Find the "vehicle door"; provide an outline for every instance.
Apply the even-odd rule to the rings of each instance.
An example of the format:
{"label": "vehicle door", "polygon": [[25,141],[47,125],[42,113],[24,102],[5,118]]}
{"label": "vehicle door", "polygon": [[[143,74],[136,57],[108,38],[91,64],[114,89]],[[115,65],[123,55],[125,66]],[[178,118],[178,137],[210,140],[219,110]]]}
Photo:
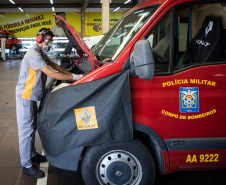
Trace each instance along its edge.
{"label": "vehicle door", "polygon": [[[169,152],[170,162],[170,167],[175,168],[181,168],[204,167],[209,168],[226,166],[226,160],[224,156],[226,155],[226,131],[225,127],[226,97],[226,55],[224,50],[216,60],[205,62],[201,59],[197,62],[192,62],[183,64],[184,53],[186,53],[189,45],[201,27],[205,17],[214,12],[211,7],[215,7],[214,13],[222,18],[222,22],[225,22],[225,8],[222,3],[206,4],[198,4],[198,1],[191,4],[185,4],[175,5],[173,9],[169,9],[167,13],[147,32],[143,39],[147,39],[150,43],[154,57],[155,63],[155,76],[153,80],[147,81],[136,78],[131,79],[131,93],[133,105],[133,118],[134,122],[141,123],[150,127],[158,133],[166,143]],[[211,26],[205,28],[206,32],[211,32]],[[226,25],[221,25],[224,32]],[[204,44],[201,40],[196,42]]]}

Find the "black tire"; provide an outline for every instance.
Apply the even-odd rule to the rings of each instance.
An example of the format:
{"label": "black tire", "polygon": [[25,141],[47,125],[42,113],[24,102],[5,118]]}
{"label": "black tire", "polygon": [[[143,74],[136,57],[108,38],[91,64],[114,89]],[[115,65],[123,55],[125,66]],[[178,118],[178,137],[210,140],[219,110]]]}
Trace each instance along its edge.
{"label": "black tire", "polygon": [[152,156],[150,152],[142,142],[138,140],[134,140],[132,141],[120,142],[100,145],[96,145],[88,148],[84,155],[81,168],[83,179],[86,185],[97,185],[101,184],[113,185],[115,184],[120,185],[153,185],[155,178],[156,171],[154,161]]}
{"label": "black tire", "polygon": [[12,46],[11,44],[11,50],[14,51],[18,50],[17,45],[13,44]]}

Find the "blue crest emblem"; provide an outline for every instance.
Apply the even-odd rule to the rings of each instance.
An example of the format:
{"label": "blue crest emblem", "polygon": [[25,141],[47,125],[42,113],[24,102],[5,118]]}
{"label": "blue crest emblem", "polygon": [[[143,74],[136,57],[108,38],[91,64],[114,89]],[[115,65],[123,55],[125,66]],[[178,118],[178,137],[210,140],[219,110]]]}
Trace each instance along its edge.
{"label": "blue crest emblem", "polygon": [[197,87],[182,87],[179,89],[180,101],[180,112],[199,112],[199,88]]}

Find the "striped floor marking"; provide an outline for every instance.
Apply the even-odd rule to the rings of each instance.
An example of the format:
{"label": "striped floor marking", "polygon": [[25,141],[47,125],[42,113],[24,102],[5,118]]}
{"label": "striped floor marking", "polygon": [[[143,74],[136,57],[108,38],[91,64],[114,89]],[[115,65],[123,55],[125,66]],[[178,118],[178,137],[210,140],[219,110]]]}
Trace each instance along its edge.
{"label": "striped floor marking", "polygon": [[[45,177],[43,178],[37,179],[37,185],[47,185],[48,171],[49,163],[47,162],[43,162],[45,163],[40,163],[40,170],[43,170],[45,174]],[[44,153],[42,150],[42,155],[44,155]]]}

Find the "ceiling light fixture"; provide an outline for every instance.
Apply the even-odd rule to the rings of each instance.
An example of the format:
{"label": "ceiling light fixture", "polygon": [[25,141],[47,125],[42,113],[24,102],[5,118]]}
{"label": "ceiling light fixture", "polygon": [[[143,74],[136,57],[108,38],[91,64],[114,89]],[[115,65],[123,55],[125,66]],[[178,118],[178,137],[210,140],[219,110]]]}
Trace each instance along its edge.
{"label": "ceiling light fixture", "polygon": [[53,6],[52,9],[53,13],[55,10],[55,8]]}
{"label": "ceiling light fixture", "polygon": [[16,3],[12,0],[8,0],[13,4],[14,4]]}
{"label": "ceiling light fixture", "polygon": [[118,7],[112,10],[114,12],[120,9],[120,7]]}
{"label": "ceiling light fixture", "polygon": [[50,4],[53,4],[53,0],[50,0]]}
{"label": "ceiling light fixture", "polygon": [[18,7],[18,8],[21,12],[25,12],[24,11],[22,8]]}
{"label": "ceiling light fixture", "polygon": [[124,2],[124,4],[128,4],[131,0],[126,0],[128,1]]}

